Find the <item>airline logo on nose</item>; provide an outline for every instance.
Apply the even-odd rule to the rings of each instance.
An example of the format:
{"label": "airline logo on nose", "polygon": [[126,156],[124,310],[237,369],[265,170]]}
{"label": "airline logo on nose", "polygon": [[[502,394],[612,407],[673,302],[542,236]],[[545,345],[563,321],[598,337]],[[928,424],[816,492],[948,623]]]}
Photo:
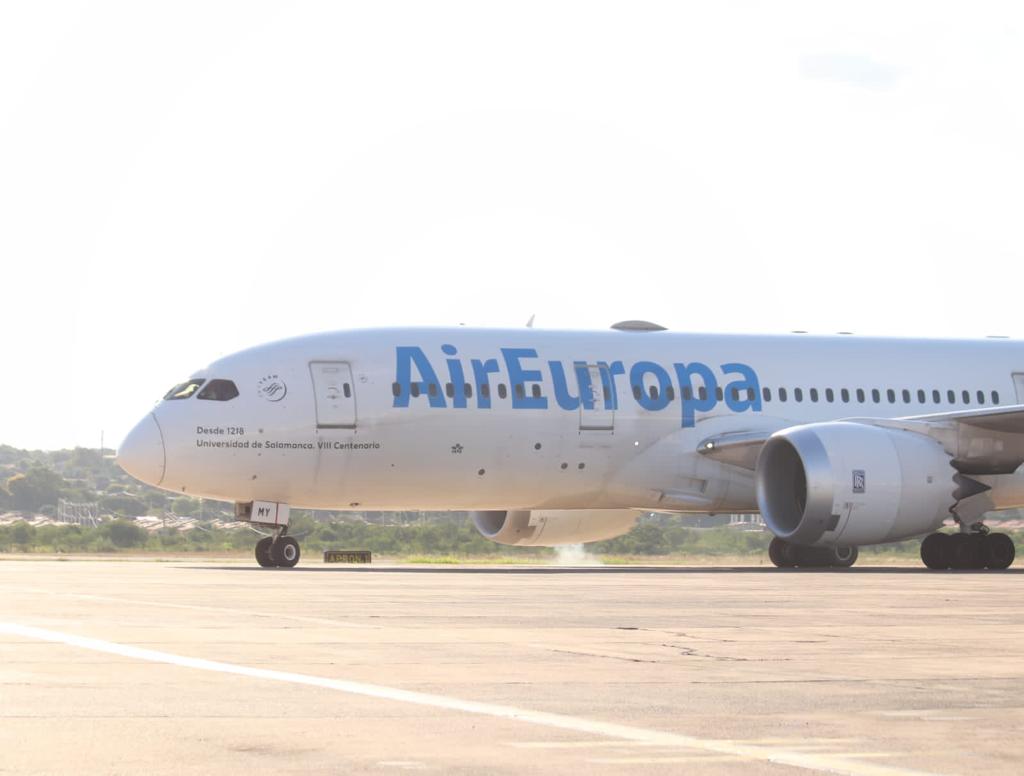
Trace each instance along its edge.
{"label": "airline logo on nose", "polygon": [[[760,384],[755,371],[746,364],[732,362],[721,364],[717,370],[701,362],[673,363],[667,367],[652,361],[638,361],[627,368],[623,361],[571,362],[543,360],[534,348],[500,348],[501,358],[469,359],[467,368],[454,346],[445,344],[441,347],[447,369],[446,380],[441,380],[430,359],[419,346],[401,346],[396,348],[394,408],[408,407],[414,399],[433,408],[467,408],[472,400],[477,409],[490,409],[495,389],[490,384],[490,375],[497,375],[498,382],[508,381],[512,409],[547,410],[552,401],[563,410],[616,410],[620,405],[620,388],[628,383],[628,395],[645,410],[662,411],[678,401],[682,427],[694,427],[698,413],[710,413],[722,402],[733,412],[762,411]],[[468,397],[464,385],[471,383],[473,398]],[[444,389],[447,381],[456,389],[450,393]],[[491,386],[485,392],[480,386]]]}
{"label": "airline logo on nose", "polygon": [[287,384],[276,374],[271,374],[260,379],[257,384],[257,390],[262,397],[272,402],[277,402],[283,399],[287,394]]}

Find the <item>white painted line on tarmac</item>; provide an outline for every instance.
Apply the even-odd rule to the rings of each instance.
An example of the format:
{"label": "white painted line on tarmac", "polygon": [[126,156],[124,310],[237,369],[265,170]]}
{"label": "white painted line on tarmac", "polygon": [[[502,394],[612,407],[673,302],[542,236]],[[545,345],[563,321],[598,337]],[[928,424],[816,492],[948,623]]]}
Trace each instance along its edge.
{"label": "white painted line on tarmac", "polygon": [[365,683],[247,666],[180,655],[9,622],[0,622],[0,634],[60,644],[133,659],[252,678],[329,689],[355,695],[486,716],[637,743],[689,748],[745,759],[852,776],[922,776],[922,772],[887,765],[859,762],[852,756],[805,752],[774,746],[757,746],[738,742],[709,739],[552,713],[535,711]]}

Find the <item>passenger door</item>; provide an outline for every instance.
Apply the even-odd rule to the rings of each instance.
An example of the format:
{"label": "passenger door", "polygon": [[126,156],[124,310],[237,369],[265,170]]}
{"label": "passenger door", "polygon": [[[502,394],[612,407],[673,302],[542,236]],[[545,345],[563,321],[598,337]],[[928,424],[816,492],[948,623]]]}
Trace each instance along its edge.
{"label": "passenger door", "polygon": [[315,361],[310,363],[310,368],[315,397],[317,429],[356,429],[356,409],[355,388],[350,364],[346,362]]}
{"label": "passenger door", "polygon": [[1024,372],[1017,372],[1013,374],[1016,393],[1016,400],[1017,404],[1024,404]]}
{"label": "passenger door", "polygon": [[[602,364],[588,364],[586,368],[589,376],[589,385],[580,385],[581,398],[579,424],[579,431],[590,431],[613,432],[615,411],[612,407],[611,393],[612,389],[612,378],[609,368]],[[581,399],[587,398],[592,408],[587,408]]]}

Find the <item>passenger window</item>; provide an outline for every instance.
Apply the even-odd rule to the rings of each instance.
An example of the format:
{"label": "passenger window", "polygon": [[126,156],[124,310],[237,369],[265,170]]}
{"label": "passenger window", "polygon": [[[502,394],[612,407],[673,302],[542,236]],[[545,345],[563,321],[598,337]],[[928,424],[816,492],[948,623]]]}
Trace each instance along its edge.
{"label": "passenger window", "polygon": [[659,394],[657,386],[652,385],[649,389],[649,397],[653,400],[657,400]]}
{"label": "passenger window", "polygon": [[412,383],[410,387],[410,392],[412,397],[419,397],[421,392],[420,385],[419,383]]}
{"label": "passenger window", "polygon": [[534,384],[532,387],[532,396],[535,398],[541,398],[541,386],[538,384]]}
{"label": "passenger window", "polygon": [[830,403],[834,402],[834,398],[835,398],[833,389],[827,388],[825,393],[826,401]]}
{"label": "passenger window", "polygon": [[934,404],[939,404],[941,401],[941,395],[940,390],[934,389],[932,393],[932,399]]}
{"label": "passenger window", "polygon": [[999,398],[999,393],[996,391],[992,391],[992,403],[994,404],[998,404],[1000,403]]}
{"label": "passenger window", "polygon": [[701,386],[698,390],[698,396],[701,401],[705,401],[707,398],[707,390],[706,386]]}
{"label": "passenger window", "polygon": [[818,390],[815,388],[811,388],[809,392],[810,398],[812,402],[817,402],[819,398]]}
{"label": "passenger window", "polygon": [[750,387],[747,391],[747,397],[749,402],[754,402],[756,397],[756,390]]}
{"label": "passenger window", "polygon": [[926,401],[926,395],[924,389],[918,389],[917,394],[918,400],[920,404],[924,404]]}
{"label": "passenger window", "polygon": [[489,383],[482,383],[479,388],[481,396],[485,398],[490,398],[490,388]]}
{"label": "passenger window", "polygon": [[895,403],[896,399],[895,391],[892,389],[887,389],[886,393],[889,403]]}
{"label": "passenger window", "polygon": [[228,401],[238,396],[239,392],[235,384],[231,380],[217,379],[213,379],[206,384],[198,394],[197,398],[203,400],[224,401]]}
{"label": "passenger window", "polygon": [[182,400],[187,399],[194,395],[204,383],[205,379],[193,379],[177,385],[176,385],[164,396],[164,400]]}
{"label": "passenger window", "polygon": [[877,389],[872,389],[871,396],[872,394],[872,399],[875,404],[880,403],[881,399],[880,393],[879,389],[875,388]]}
{"label": "passenger window", "polygon": [[787,389],[783,387],[778,389],[778,395],[781,402],[787,402]]}
{"label": "passenger window", "polygon": [[735,388],[731,388],[731,396],[733,401],[736,402],[739,400],[739,390]]}
{"label": "passenger window", "polygon": [[857,402],[862,404],[866,402],[866,397],[864,389],[857,388],[856,391]]}
{"label": "passenger window", "polygon": [[948,404],[955,404],[956,402],[955,392],[952,390],[948,390],[947,394]]}
{"label": "passenger window", "polygon": [[640,400],[642,395],[642,391],[640,386],[635,383],[632,387],[632,392],[635,400]]}
{"label": "passenger window", "polygon": [[762,393],[764,402],[771,402],[771,390],[767,387],[762,388]]}
{"label": "passenger window", "polygon": [[524,385],[520,383],[521,384],[515,384],[514,388],[516,396],[521,399],[525,397],[525,392]]}
{"label": "passenger window", "polygon": [[392,383],[392,392],[394,397],[399,397],[401,394],[401,385],[397,382]]}
{"label": "passenger window", "polygon": [[911,399],[911,392],[907,389],[903,389],[902,392],[903,403],[910,403]]}
{"label": "passenger window", "polygon": [[350,384],[346,382],[343,385],[343,393],[345,398],[351,398],[352,393]]}
{"label": "passenger window", "polygon": [[454,398],[454,383],[448,382],[445,386],[445,391],[446,395],[450,398]]}
{"label": "passenger window", "polygon": [[675,397],[675,393],[674,386],[670,385],[666,387],[665,395],[669,401],[674,401]]}
{"label": "passenger window", "polygon": [[688,401],[692,401],[693,397],[693,391],[690,386],[682,387],[682,394],[683,400]]}
{"label": "passenger window", "polygon": [[842,403],[849,403],[850,399],[850,394],[848,389],[844,388],[840,392]]}
{"label": "passenger window", "polygon": [[978,404],[985,405],[985,395],[982,390],[978,390],[977,393]]}
{"label": "passenger window", "polygon": [[464,383],[464,394],[466,398],[472,398],[473,392],[471,383]]}
{"label": "passenger window", "polygon": [[722,402],[724,398],[723,390],[720,386],[716,388],[715,393],[717,401]]}
{"label": "passenger window", "polygon": [[970,404],[970,392],[967,390],[963,390],[962,394],[963,402],[966,406]]}
{"label": "passenger window", "polygon": [[803,392],[801,388],[795,388],[793,392],[794,394],[794,398],[796,402],[802,402],[803,398]]}
{"label": "passenger window", "polygon": [[498,394],[499,398],[504,399],[507,397],[507,386],[503,383],[499,383],[498,388]]}
{"label": "passenger window", "polygon": [[428,390],[429,396],[434,397],[438,396],[439,389],[438,384],[432,382],[428,384]]}

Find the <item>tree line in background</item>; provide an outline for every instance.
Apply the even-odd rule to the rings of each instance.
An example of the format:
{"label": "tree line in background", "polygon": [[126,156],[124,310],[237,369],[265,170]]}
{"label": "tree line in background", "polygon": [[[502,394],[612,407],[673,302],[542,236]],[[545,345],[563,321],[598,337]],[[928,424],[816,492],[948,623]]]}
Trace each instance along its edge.
{"label": "tree line in background", "polygon": [[[97,503],[101,512],[116,517],[136,517],[142,515],[169,513],[181,515],[196,515],[201,507],[199,501],[185,496],[178,497],[137,482],[124,473],[104,451],[82,448],[57,451],[27,451],[0,445],[0,512],[16,511],[32,515],[55,516],[60,499],[82,503]],[[223,505],[212,505],[212,513],[227,512]]]}
{"label": "tree line in background", "polygon": [[[34,525],[19,521],[0,526],[0,551],[73,552],[112,552],[137,549],[158,552],[215,551],[250,551],[259,536],[253,530],[212,527],[214,518],[232,519],[232,505],[173,495],[133,480],[100,451],[81,448],[66,451],[32,452],[0,446],[0,510],[54,516],[59,499],[98,504],[101,513],[112,517],[96,526]],[[332,549],[366,549],[381,555],[534,558],[553,556],[551,548],[519,548],[496,544],[479,535],[466,513],[330,513],[293,510],[289,532],[299,538],[306,553]],[[762,532],[700,531],[684,526],[680,519],[657,517],[644,518],[633,531],[623,537],[587,546],[589,552],[620,555],[715,554],[762,554],[770,537]],[[130,518],[166,514],[202,518],[188,531],[164,527],[151,532]]]}
{"label": "tree line in background", "polygon": [[[232,505],[177,496],[134,481],[98,450],[79,449],[49,452],[25,451],[0,445],[0,512],[54,516],[59,499],[99,504],[101,512],[111,517],[96,526],[46,525],[35,526],[18,519],[0,527],[0,551],[57,552],[113,552],[131,550],[174,552],[199,551],[250,551],[259,536],[246,528],[227,529],[210,524],[215,518],[232,519]],[[554,549],[509,547],[496,544],[479,535],[466,513],[330,513],[293,510],[290,532],[299,538],[306,553],[332,549],[363,549],[390,556],[545,558],[555,554]],[[765,531],[742,531],[728,528],[694,529],[677,516],[653,515],[642,518],[634,529],[622,537],[587,545],[588,552],[606,556],[662,556],[666,555],[763,556],[771,536]],[[168,527],[150,531],[130,518],[166,514],[202,518],[188,531]],[[867,553],[917,554],[917,541],[864,549]]]}
{"label": "tree line in background", "polygon": [[[300,539],[304,552],[317,554],[328,549],[359,549],[390,557],[455,558],[478,558],[538,560],[553,558],[557,552],[550,548],[509,547],[491,542],[478,533],[466,513],[452,513],[411,524],[377,524],[358,521],[326,522],[316,520],[308,513],[296,510],[288,532]],[[227,530],[196,527],[188,531],[169,529],[148,531],[132,520],[118,519],[92,527],[61,525],[34,526],[22,521],[0,527],[0,551],[60,553],[138,551],[167,552],[250,552],[259,536],[255,531],[244,529]],[[603,557],[655,557],[660,556],[765,557],[770,534],[763,531],[743,531],[727,528],[697,529],[685,526],[679,517],[656,515],[644,517],[634,529],[622,537],[586,545],[586,552]],[[862,549],[863,553],[916,557],[919,542],[913,541]]]}

